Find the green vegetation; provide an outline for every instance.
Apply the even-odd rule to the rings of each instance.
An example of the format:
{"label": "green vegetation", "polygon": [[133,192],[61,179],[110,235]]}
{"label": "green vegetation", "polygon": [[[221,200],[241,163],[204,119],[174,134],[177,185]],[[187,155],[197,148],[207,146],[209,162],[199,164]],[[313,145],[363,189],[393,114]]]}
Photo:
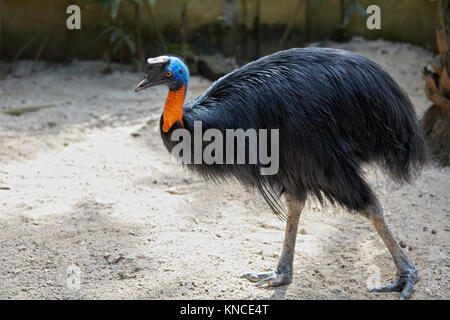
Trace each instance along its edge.
{"label": "green vegetation", "polygon": [[15,116],[19,116],[25,113],[34,112],[44,109],[55,107],[57,106],[55,105],[38,105],[36,106],[31,106],[15,108],[10,109],[3,111],[3,113],[8,115]]}
{"label": "green vegetation", "polygon": [[[93,0],[101,5],[108,14],[108,21],[101,24],[102,28],[101,36],[106,37],[107,41],[104,52],[108,64],[105,71],[110,73],[111,69],[110,64],[112,55],[116,55],[125,48],[132,54],[132,62],[137,70],[145,57],[145,53],[143,49],[142,28],[140,20],[140,15],[141,7],[145,7],[152,21],[152,25],[155,30],[162,47],[165,51],[166,46],[164,38],[155,21],[154,8],[157,0]],[[123,2],[127,2],[134,7],[134,26],[128,25],[119,17],[120,7]]]}

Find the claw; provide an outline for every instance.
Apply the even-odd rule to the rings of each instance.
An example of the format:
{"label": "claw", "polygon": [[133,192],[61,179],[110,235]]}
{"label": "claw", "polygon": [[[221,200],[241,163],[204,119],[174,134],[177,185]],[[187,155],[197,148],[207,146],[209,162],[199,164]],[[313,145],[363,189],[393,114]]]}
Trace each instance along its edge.
{"label": "claw", "polygon": [[417,281],[409,279],[409,280],[405,285],[401,294],[400,297],[401,300],[405,300],[409,299],[410,296],[414,285]]}
{"label": "claw", "polygon": [[256,286],[260,287],[266,284],[269,286],[278,286],[282,284],[279,276],[275,274],[272,275],[256,283]]}
{"label": "claw", "polygon": [[261,280],[271,276],[273,273],[274,272],[270,272],[266,273],[247,273],[241,276],[241,278],[243,278],[253,282],[257,282],[261,281]]}
{"label": "claw", "polygon": [[255,274],[257,273],[249,273],[245,274],[240,278],[244,278],[253,282],[257,282],[255,285],[259,287],[266,284],[269,286],[279,286],[287,284],[292,282],[292,276],[287,274],[281,273],[277,271],[272,271],[274,272]]}
{"label": "claw", "polygon": [[401,292],[400,299],[403,300],[409,299],[414,285],[416,283],[419,281],[420,277],[417,270],[414,270],[404,275],[398,276],[395,281],[391,284],[386,286],[381,287],[372,289],[368,292]]}
{"label": "claw", "polygon": [[401,292],[402,290],[402,283],[400,277],[396,279],[392,284],[376,288],[371,289],[369,292]]}

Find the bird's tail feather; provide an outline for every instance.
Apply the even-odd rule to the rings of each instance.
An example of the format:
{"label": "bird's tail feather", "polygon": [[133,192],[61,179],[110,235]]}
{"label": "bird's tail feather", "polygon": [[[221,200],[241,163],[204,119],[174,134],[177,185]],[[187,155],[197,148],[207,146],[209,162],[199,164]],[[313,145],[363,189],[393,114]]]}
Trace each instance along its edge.
{"label": "bird's tail feather", "polygon": [[389,116],[387,123],[384,123],[388,130],[379,130],[379,132],[385,132],[388,134],[380,140],[383,144],[382,151],[382,156],[378,161],[388,174],[398,183],[410,183],[419,173],[427,158],[427,151],[426,144],[423,137],[421,127],[417,118],[412,104],[406,94],[399,94],[395,95],[391,95],[391,102]]}
{"label": "bird's tail feather", "polygon": [[269,206],[272,210],[277,216],[280,220],[286,222],[287,220],[287,215],[286,210],[281,200],[282,188],[278,189],[272,186],[262,174],[259,177],[257,186],[263,197]]}

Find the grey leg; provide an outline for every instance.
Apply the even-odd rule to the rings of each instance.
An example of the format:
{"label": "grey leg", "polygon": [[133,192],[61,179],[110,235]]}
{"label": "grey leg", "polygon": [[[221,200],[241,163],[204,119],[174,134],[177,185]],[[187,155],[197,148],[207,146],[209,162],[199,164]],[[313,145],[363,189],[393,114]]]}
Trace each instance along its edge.
{"label": "grey leg", "polygon": [[299,202],[287,193],[285,196],[288,208],[288,215],[284,241],[282,252],[276,270],[266,273],[248,273],[243,275],[242,277],[248,280],[255,282],[259,285],[267,284],[269,286],[278,286],[291,283],[293,278],[293,259],[295,251],[295,247],[297,231],[300,215],[306,201]]}
{"label": "grey leg", "polygon": [[367,207],[367,208],[359,213],[370,220],[379,235],[390,252],[397,268],[397,278],[392,284],[377,288],[372,289],[370,292],[391,292],[396,291],[401,293],[400,299],[407,299],[410,297],[413,286],[419,281],[420,277],[419,272],[400,247],[389,230],[384,219],[381,206],[377,203],[376,205]]}

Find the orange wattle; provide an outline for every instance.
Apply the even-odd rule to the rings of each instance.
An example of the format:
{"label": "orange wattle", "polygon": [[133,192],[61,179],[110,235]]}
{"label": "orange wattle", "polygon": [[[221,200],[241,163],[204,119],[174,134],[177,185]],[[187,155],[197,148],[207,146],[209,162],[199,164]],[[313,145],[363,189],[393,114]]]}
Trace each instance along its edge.
{"label": "orange wattle", "polygon": [[185,100],[185,87],[184,85],[178,90],[170,90],[167,97],[163,114],[163,126],[162,128],[164,132],[168,132],[173,125],[178,121],[184,126],[182,121],[184,98]]}

